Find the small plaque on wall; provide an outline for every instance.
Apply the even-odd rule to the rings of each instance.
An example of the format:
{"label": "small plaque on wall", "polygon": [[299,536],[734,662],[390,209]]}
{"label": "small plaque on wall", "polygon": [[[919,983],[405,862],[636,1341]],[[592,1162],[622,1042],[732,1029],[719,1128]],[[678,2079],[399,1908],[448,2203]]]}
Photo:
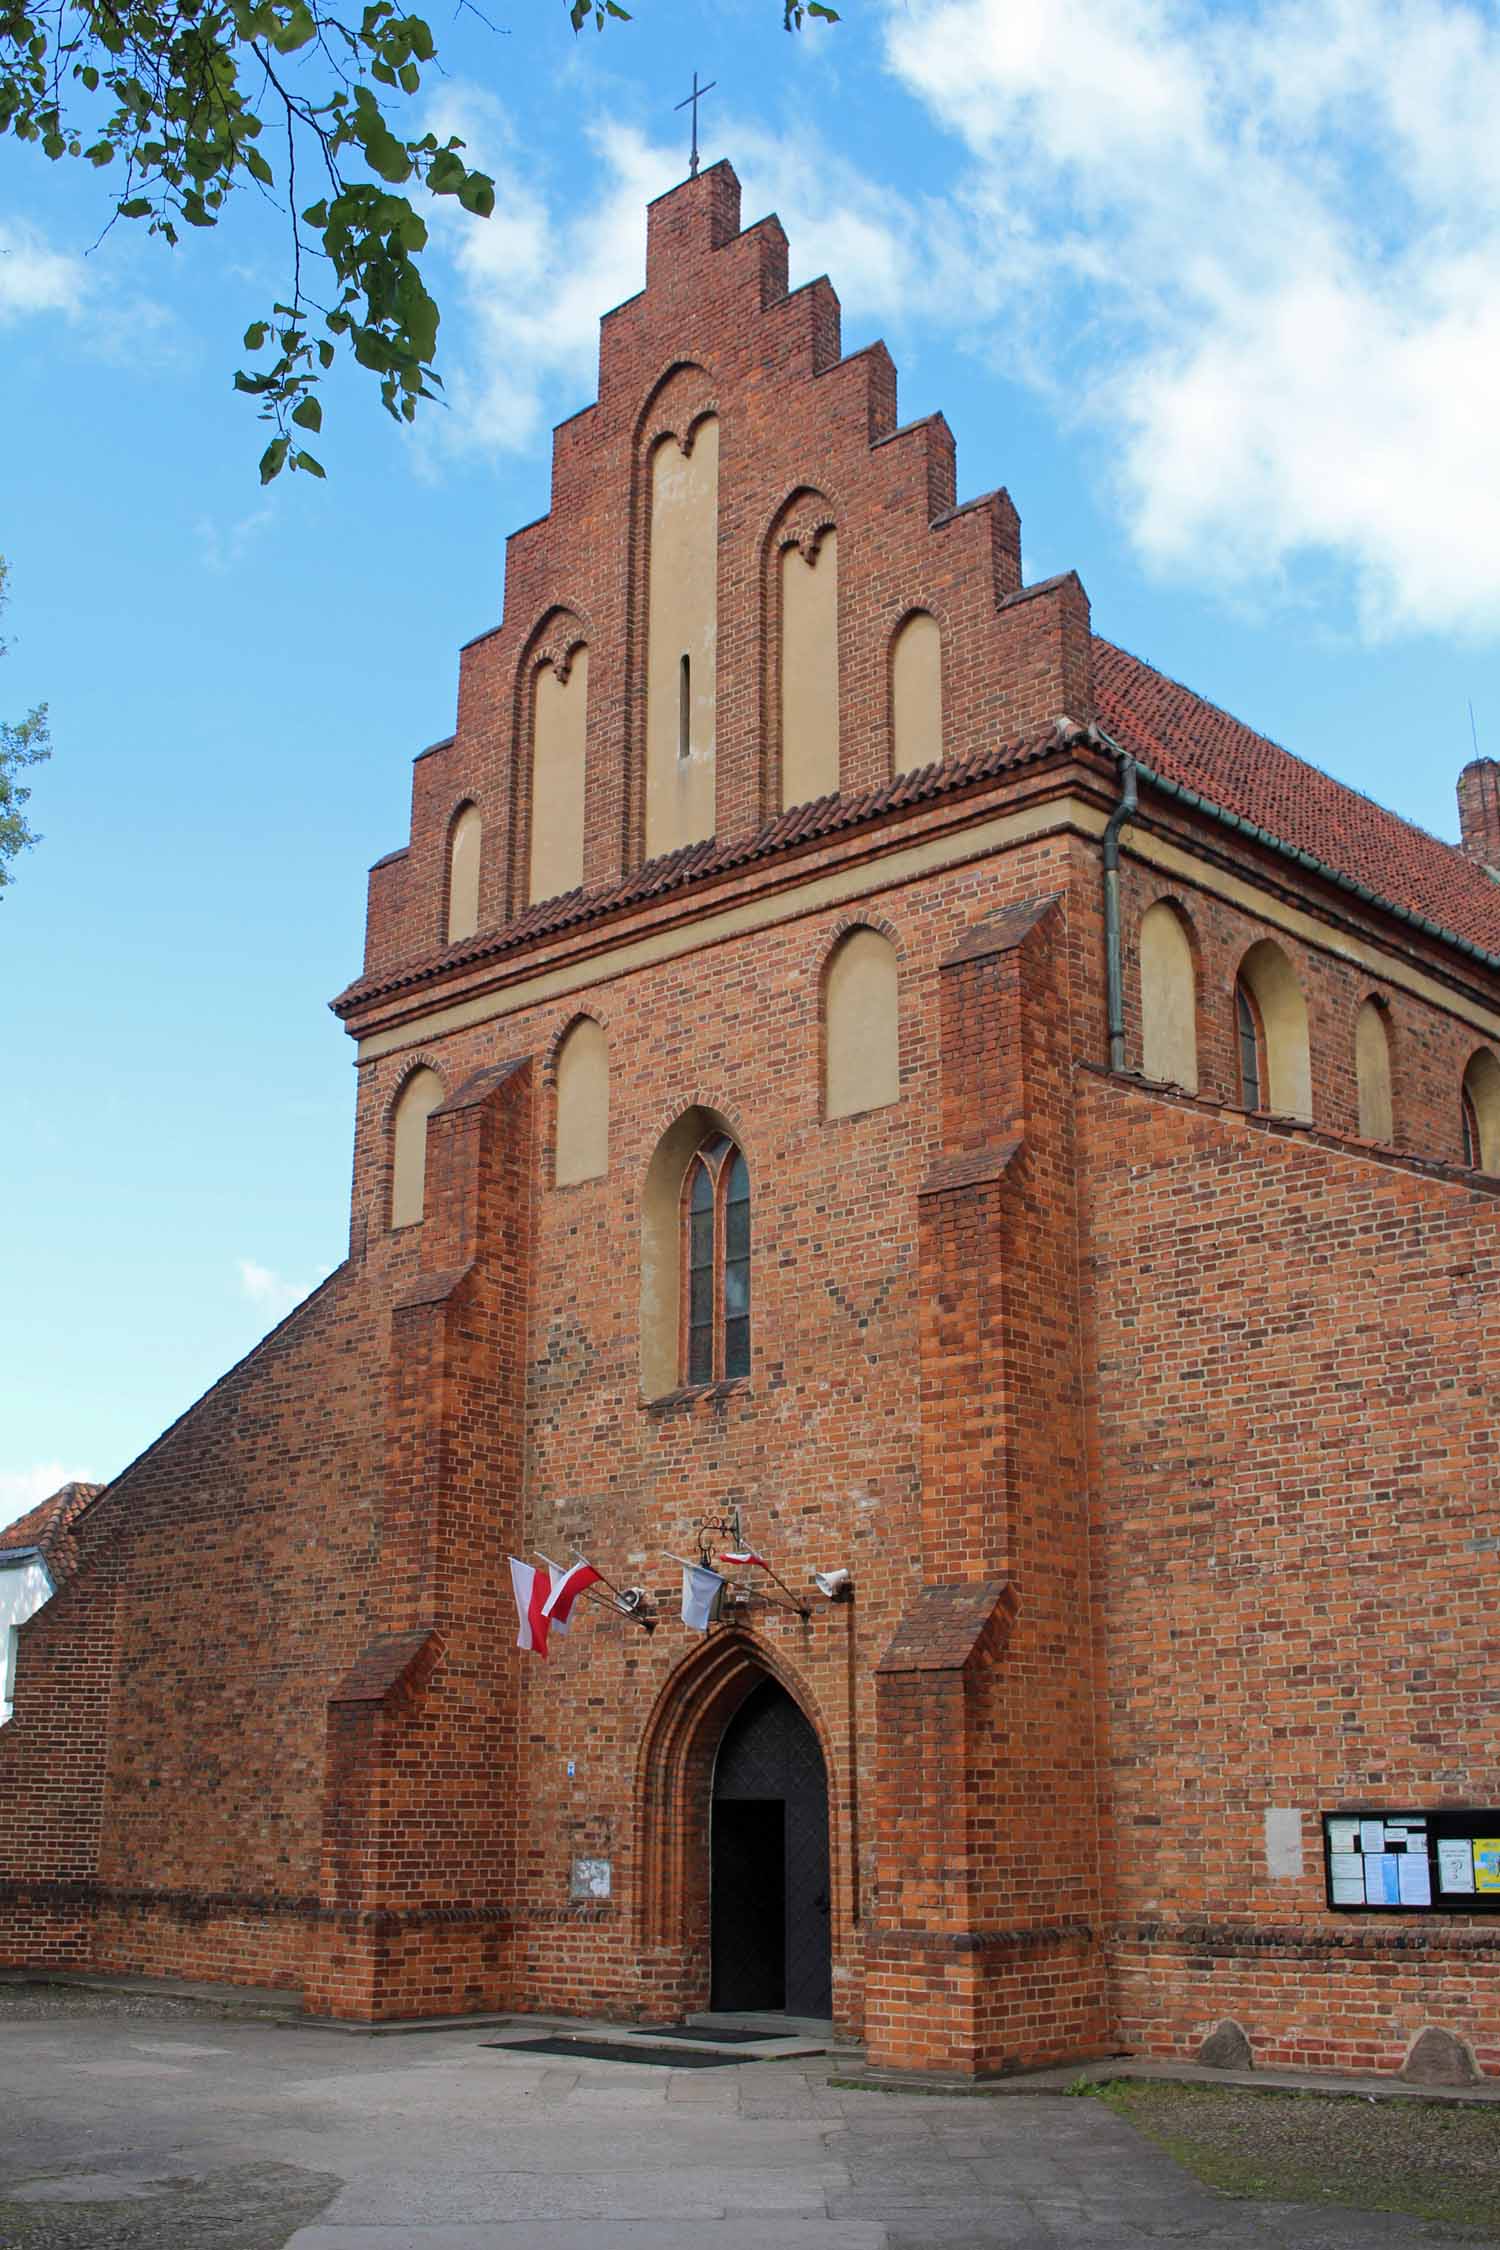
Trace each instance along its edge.
{"label": "small plaque on wall", "polygon": [[1500,1810],[1380,1812],[1354,1811],[1323,1815],[1327,1903],[1334,1910],[1395,1913],[1500,1913]]}
{"label": "small plaque on wall", "polygon": [[575,1902],[592,1902],[610,1899],[612,1876],[612,1861],[604,1858],[576,1858],[572,1863],[570,1886],[570,1897]]}

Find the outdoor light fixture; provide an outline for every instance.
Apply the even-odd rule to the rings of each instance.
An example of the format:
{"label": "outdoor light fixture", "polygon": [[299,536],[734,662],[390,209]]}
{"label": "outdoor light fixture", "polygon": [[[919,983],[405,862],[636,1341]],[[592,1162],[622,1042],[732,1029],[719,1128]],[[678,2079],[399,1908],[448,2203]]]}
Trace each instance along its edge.
{"label": "outdoor light fixture", "polygon": [[828,1600],[833,1602],[851,1599],[853,1589],[851,1573],[845,1566],[830,1571],[814,1573],[812,1582],[818,1591]]}

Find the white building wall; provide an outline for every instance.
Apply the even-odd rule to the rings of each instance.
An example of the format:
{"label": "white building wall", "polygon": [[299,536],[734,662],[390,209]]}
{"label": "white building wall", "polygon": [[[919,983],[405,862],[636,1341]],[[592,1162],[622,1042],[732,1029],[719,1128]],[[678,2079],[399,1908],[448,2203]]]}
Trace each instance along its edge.
{"label": "white building wall", "polygon": [[54,1590],[46,1565],[37,1557],[9,1563],[0,1554],[0,1726],[11,1719],[13,1708],[13,1687],[20,1626],[42,1607]]}

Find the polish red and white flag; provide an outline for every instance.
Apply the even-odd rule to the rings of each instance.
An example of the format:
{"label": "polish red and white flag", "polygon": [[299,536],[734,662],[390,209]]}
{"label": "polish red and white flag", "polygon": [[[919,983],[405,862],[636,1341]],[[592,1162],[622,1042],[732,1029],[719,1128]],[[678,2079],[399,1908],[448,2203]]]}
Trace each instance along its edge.
{"label": "polish red and white flag", "polygon": [[601,1575],[589,1562],[580,1559],[564,1571],[554,1572],[551,1590],[543,1604],[543,1614],[549,1623],[560,1629],[566,1628],[575,1601],[586,1588],[600,1579]]}
{"label": "polish red and white flag", "polygon": [[755,1566],[769,1568],[764,1558],[752,1551],[747,1549],[722,1553],[718,1558],[720,1562],[735,1567]]}
{"label": "polish red and white flag", "polygon": [[549,1624],[545,1606],[552,1589],[552,1575],[550,1570],[535,1568],[511,1555],[509,1562],[519,1621],[517,1648],[546,1658]]}

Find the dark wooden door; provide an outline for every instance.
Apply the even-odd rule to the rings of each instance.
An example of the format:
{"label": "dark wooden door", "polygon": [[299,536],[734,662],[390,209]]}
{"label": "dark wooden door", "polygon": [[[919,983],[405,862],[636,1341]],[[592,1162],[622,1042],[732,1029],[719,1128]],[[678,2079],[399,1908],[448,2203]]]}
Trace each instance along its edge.
{"label": "dark wooden door", "polygon": [[711,1834],[712,2005],[726,2009],[783,2009],[794,2015],[826,2017],[831,2013],[831,1906],[826,1770],[814,1731],[795,1701],[770,1680],[751,1693],[725,1731],[715,1768]]}

